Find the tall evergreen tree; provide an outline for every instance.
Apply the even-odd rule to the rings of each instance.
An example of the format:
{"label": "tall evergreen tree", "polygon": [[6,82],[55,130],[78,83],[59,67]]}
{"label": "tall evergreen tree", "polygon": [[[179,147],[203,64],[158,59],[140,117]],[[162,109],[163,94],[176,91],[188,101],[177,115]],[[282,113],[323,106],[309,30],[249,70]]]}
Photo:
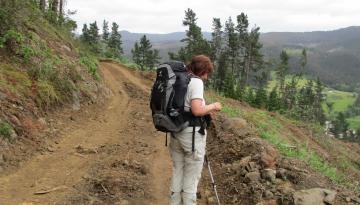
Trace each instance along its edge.
{"label": "tall evergreen tree", "polygon": [[226,90],[226,83],[227,69],[228,65],[227,56],[225,52],[221,52],[219,55],[219,59],[216,61],[216,65],[215,74],[216,72],[215,86],[214,84],[215,89],[221,92],[224,92],[222,91]]}
{"label": "tall evergreen tree", "polygon": [[135,63],[139,65],[141,64],[141,57],[140,53],[141,55],[140,48],[138,42],[135,42],[134,47],[131,51],[132,55],[132,58]]}
{"label": "tall evergreen tree", "polygon": [[107,42],[109,38],[110,33],[109,32],[109,28],[108,23],[105,19],[103,22],[102,37],[105,42]]}
{"label": "tall evergreen tree", "polygon": [[267,102],[267,92],[265,88],[265,86],[261,86],[257,89],[254,101],[254,106],[258,108],[266,108]]}
{"label": "tall evergreen tree", "polygon": [[330,130],[337,136],[341,135],[339,134],[346,135],[346,131],[348,130],[349,125],[346,121],[345,115],[341,112],[339,112],[334,122],[333,123],[333,128]]}
{"label": "tall evergreen tree", "polygon": [[305,69],[305,68],[307,64],[307,53],[305,47],[302,51],[300,62],[301,68],[300,75],[302,75],[306,72]]}
{"label": "tall evergreen tree", "polygon": [[323,90],[324,88],[319,78],[318,77],[316,83],[315,88],[315,92],[313,104],[313,108],[314,112],[313,112],[315,120],[321,124],[323,125],[325,122],[325,115],[322,106],[324,100],[323,95]]}
{"label": "tall evergreen tree", "polygon": [[185,62],[189,62],[193,55],[204,54],[210,56],[211,54],[211,50],[209,42],[204,39],[202,33],[201,34],[201,29],[196,23],[197,20],[196,15],[194,11],[190,9],[189,9],[185,11],[185,19],[183,20],[183,24],[184,26],[188,26],[188,30],[186,30],[186,38],[181,40],[186,44],[184,48],[180,49],[180,50],[177,55],[173,54],[174,53],[169,53],[169,58],[174,59],[181,60]]}
{"label": "tall evergreen tree", "polygon": [[285,80],[287,73],[288,75],[289,67],[289,57],[285,50],[283,50],[280,55],[280,65],[277,67],[276,72],[276,76],[278,81],[280,85],[279,86],[281,93],[284,93],[285,84]]}
{"label": "tall evergreen tree", "polygon": [[110,54],[111,52],[112,57],[116,58],[120,58],[123,53],[122,44],[121,35],[119,32],[119,27],[117,23],[113,22],[111,32],[109,38],[107,42],[108,43],[108,47],[110,50]]}
{"label": "tall evergreen tree", "polygon": [[248,37],[248,39],[245,43],[245,50],[244,67],[242,76],[242,87],[245,87],[248,83],[249,76],[251,72],[256,72],[262,69],[263,67],[264,62],[263,60],[263,56],[260,51],[262,47],[262,45],[259,40],[260,35],[259,31],[260,27],[254,27],[256,28],[252,29]]}
{"label": "tall evergreen tree", "polygon": [[145,68],[149,68],[152,69],[159,60],[158,50],[152,50],[152,45],[150,41],[146,37],[146,35],[143,35],[141,39],[139,44],[136,42],[131,52],[132,52],[134,62],[138,64],[140,66],[141,70],[145,70]]}
{"label": "tall evergreen tree", "polygon": [[215,67],[215,73],[211,75],[209,80],[211,85],[216,89],[219,89],[219,81],[218,83],[221,73],[220,74],[219,69],[223,72],[225,71],[225,67],[220,67],[219,61],[220,63],[220,56],[222,52],[223,36],[222,26],[219,18],[213,18],[213,25],[212,29],[213,29],[212,35],[211,48],[212,52],[211,54],[211,58]]}
{"label": "tall evergreen tree", "polygon": [[90,42],[89,30],[87,26],[87,24],[84,24],[82,29],[82,33],[81,37],[82,41],[89,44]]}
{"label": "tall evergreen tree", "polygon": [[213,28],[211,45],[212,51],[212,58],[215,63],[219,58],[220,54],[222,51],[222,44],[223,34],[222,27],[221,23],[220,18],[213,18]]}
{"label": "tall evergreen tree", "polygon": [[90,24],[88,32],[89,36],[90,43],[93,44],[98,44],[100,38],[99,33],[99,29],[97,25],[97,24],[96,20],[95,22],[91,23]]}
{"label": "tall evergreen tree", "polygon": [[64,8],[66,1],[64,0],[59,0],[59,24],[63,24],[64,20]]}
{"label": "tall evergreen tree", "polygon": [[46,0],[40,0],[39,5],[41,10],[44,12],[46,7]]}
{"label": "tall evergreen tree", "polygon": [[274,87],[270,93],[267,101],[267,107],[266,105],[267,110],[272,111],[276,111],[280,109],[281,108],[280,104],[280,100],[278,96],[277,89],[277,87]]}
{"label": "tall evergreen tree", "polygon": [[235,31],[235,26],[233,22],[231,17],[229,17],[229,18],[225,23],[225,29],[224,34],[225,32],[226,47],[226,51],[228,55],[229,64],[230,68],[230,74],[234,76],[238,77],[239,76],[235,74],[240,72],[236,71],[237,65],[239,46],[238,37]]}

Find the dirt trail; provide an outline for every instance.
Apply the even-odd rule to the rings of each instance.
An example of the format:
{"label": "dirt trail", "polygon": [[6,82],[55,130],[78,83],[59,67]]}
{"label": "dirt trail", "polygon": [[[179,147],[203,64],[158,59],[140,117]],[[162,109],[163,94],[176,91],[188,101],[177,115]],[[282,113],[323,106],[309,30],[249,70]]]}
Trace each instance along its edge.
{"label": "dirt trail", "polygon": [[[106,82],[113,94],[105,107],[100,108],[101,112],[89,110],[84,111],[94,115],[90,118],[77,118],[75,123],[67,125],[61,137],[53,145],[54,151],[36,154],[31,160],[26,162],[17,170],[11,174],[0,178],[0,205],[33,204],[56,204],[72,193],[79,192],[75,186],[83,181],[89,170],[101,161],[105,161],[109,157],[99,152],[100,148],[117,144],[120,148],[126,142],[129,146],[124,150],[117,150],[121,153],[127,153],[128,161],[137,160],[145,165],[148,171],[144,182],[149,189],[150,198],[137,199],[138,202],[146,199],[146,204],[167,204],[168,198],[168,185],[171,172],[171,163],[164,142],[164,138],[157,133],[151,126],[149,115],[144,117],[140,115],[149,112],[147,105],[150,88],[139,78],[130,71],[118,64],[103,62],[101,68]],[[136,150],[140,147],[130,147],[142,142],[147,149],[146,153]],[[138,126],[134,113],[141,114],[136,116],[147,126]],[[33,194],[40,191],[51,191],[45,194]],[[134,126],[129,128],[129,124]]]}

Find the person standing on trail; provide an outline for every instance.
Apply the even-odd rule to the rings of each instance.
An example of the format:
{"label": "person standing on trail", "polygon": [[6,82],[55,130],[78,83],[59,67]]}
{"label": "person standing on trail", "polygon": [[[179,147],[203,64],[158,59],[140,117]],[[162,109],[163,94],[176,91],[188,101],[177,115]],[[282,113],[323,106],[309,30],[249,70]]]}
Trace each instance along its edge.
{"label": "person standing on trail", "polygon": [[[207,135],[206,130],[206,124],[200,123],[190,123],[190,126],[181,131],[176,133],[172,133],[169,149],[173,163],[173,171],[171,183],[171,190],[170,205],[196,205],[196,196],[198,183],[200,179],[204,161]],[[219,102],[207,105],[205,104],[204,95],[204,85],[203,81],[208,79],[208,75],[214,70],[211,60],[206,55],[197,55],[192,58],[191,62],[187,65],[187,69],[191,77],[185,97],[184,110],[192,114],[192,119],[202,122],[206,122],[205,118],[209,118],[210,114],[220,111],[222,107]]]}

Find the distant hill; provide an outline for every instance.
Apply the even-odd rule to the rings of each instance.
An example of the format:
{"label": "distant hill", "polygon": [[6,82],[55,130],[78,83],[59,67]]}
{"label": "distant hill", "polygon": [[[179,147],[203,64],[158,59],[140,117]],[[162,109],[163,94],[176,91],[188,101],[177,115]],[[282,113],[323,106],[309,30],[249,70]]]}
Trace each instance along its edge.
{"label": "distant hill", "polygon": [[296,70],[298,67],[297,58],[303,48],[307,48],[308,52],[308,66],[307,64],[308,74],[315,76],[319,76],[327,85],[334,86],[337,84],[353,84],[360,83],[360,27],[349,27],[332,31],[296,32],[277,32],[265,33],[261,35],[261,40],[263,44],[263,51],[266,57],[277,58],[282,49],[287,49],[292,57],[292,68]]}
{"label": "distant hill", "polygon": [[[302,49],[307,47],[308,53],[308,64],[307,66],[308,74],[312,76],[318,76],[327,84],[331,86],[335,86],[339,84],[348,84],[353,85],[360,82],[360,26],[354,26],[331,31],[297,32],[271,32],[261,34],[261,41],[263,44],[263,52],[266,57],[277,59],[282,49],[286,49],[289,53],[291,57],[292,70],[297,70],[299,67],[297,62]],[[168,60],[167,52],[175,52],[183,45],[180,41],[185,37],[185,32],[176,32],[167,34],[145,34],[153,43],[153,47],[160,50],[160,54],[163,60]],[[130,56],[132,48],[136,40],[140,39],[143,33],[131,33],[126,30],[121,32],[123,38],[125,55]],[[210,40],[212,34],[204,31],[204,36]]]}

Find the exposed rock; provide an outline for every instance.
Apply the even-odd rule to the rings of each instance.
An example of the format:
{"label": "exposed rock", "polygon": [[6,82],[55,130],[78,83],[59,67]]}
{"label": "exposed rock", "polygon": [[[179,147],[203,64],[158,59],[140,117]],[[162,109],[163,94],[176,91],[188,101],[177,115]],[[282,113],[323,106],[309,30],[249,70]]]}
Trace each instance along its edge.
{"label": "exposed rock", "polygon": [[250,134],[251,132],[249,129],[248,123],[244,119],[240,118],[228,118],[227,120],[226,118],[223,124],[223,128],[230,131],[236,135],[243,138]]}
{"label": "exposed rock", "polygon": [[259,203],[255,204],[258,205],[277,205],[277,204],[276,200],[266,200],[268,201],[263,201]]}
{"label": "exposed rock", "polygon": [[262,170],[261,174],[262,178],[271,182],[274,183],[276,178],[276,171],[272,169],[265,169],[263,170]]}
{"label": "exposed rock", "polygon": [[253,171],[255,172],[250,172],[245,175],[245,181],[248,182],[258,182],[260,179],[260,173],[257,171]]}
{"label": "exposed rock", "polygon": [[274,195],[271,191],[267,190],[263,193],[265,199],[271,199]]}
{"label": "exposed rock", "polygon": [[15,125],[16,126],[21,126],[22,125],[20,121],[15,115],[11,115],[9,119],[11,123]]}
{"label": "exposed rock", "polygon": [[2,154],[0,154],[0,165],[1,165],[5,162],[4,157],[4,155]]}
{"label": "exposed rock", "polygon": [[38,120],[39,124],[43,127],[46,127],[47,126],[47,122],[46,122],[45,118],[39,118]]}
{"label": "exposed rock", "polygon": [[286,174],[286,169],[281,168],[276,171],[276,177],[278,178],[282,178],[280,179],[286,180],[287,179]]}
{"label": "exposed rock", "polygon": [[276,162],[278,154],[277,153],[276,149],[274,148],[270,145],[266,146],[264,146],[264,150],[261,154],[261,162],[264,168],[275,168],[276,166]]}
{"label": "exposed rock", "polygon": [[5,100],[7,97],[5,94],[0,91],[0,100]]}
{"label": "exposed rock", "polygon": [[79,97],[80,93],[78,92],[74,92],[72,93],[73,97],[73,100],[72,109],[78,111],[76,110],[80,110],[81,106],[80,103],[80,99]]}
{"label": "exposed rock", "polygon": [[69,52],[71,52],[71,48],[65,45],[62,45],[61,48],[66,51]]}
{"label": "exposed rock", "polygon": [[334,198],[335,200],[336,193],[335,191],[319,188],[314,188],[312,189],[296,191],[293,195],[294,203],[294,205],[324,205],[333,204]]}

